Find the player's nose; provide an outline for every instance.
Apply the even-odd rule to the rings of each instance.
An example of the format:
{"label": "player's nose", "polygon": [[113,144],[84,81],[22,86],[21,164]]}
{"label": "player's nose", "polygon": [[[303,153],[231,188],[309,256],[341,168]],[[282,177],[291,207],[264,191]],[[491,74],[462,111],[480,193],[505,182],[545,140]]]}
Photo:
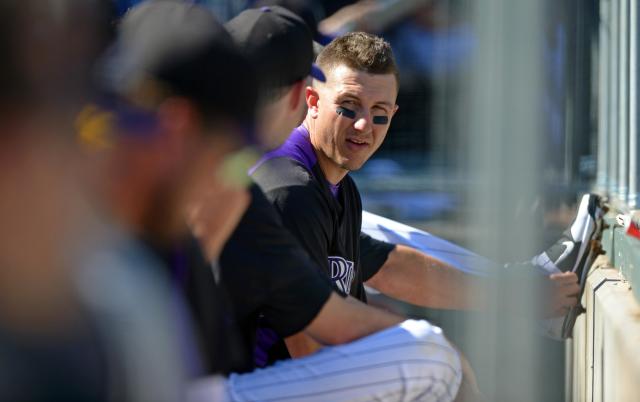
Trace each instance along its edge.
{"label": "player's nose", "polygon": [[369,132],[372,126],[372,116],[368,113],[362,113],[356,120],[353,125],[354,129],[360,132]]}

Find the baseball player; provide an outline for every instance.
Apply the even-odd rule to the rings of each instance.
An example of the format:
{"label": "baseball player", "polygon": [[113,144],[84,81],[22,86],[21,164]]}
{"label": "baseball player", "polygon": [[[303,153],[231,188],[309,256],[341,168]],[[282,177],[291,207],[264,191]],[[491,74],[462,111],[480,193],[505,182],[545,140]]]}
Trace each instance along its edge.
{"label": "baseball player", "polygon": [[[221,252],[220,283],[232,283],[238,288],[219,288],[213,279],[211,263],[204,266],[213,282],[212,291],[230,290],[231,309],[222,309],[208,319],[224,321],[217,331],[225,331],[236,316],[244,335],[258,317],[257,310],[283,336],[306,328],[323,343],[334,344],[361,338],[349,344],[325,348],[322,352],[304,359],[292,360],[254,372],[231,373],[228,379],[208,377],[195,381],[190,391],[190,398],[243,401],[255,400],[338,401],[363,400],[454,400],[462,377],[461,359],[439,330],[425,321],[413,321],[375,310],[359,302],[341,297],[282,227],[277,214],[264,197],[253,199],[226,251]],[[128,12],[120,27],[120,45],[111,56],[118,68],[107,70],[119,72],[110,81],[110,87],[130,107],[123,107],[126,117],[133,106],[153,100],[142,124],[130,126],[122,135],[136,134],[131,141],[149,141],[148,158],[143,160],[174,173],[178,162],[193,167],[187,158],[178,158],[184,151],[200,157],[209,149],[200,142],[192,142],[203,135],[201,131],[213,129],[208,124],[198,126],[201,117],[218,116],[236,108],[242,100],[254,98],[247,74],[237,76],[243,80],[236,95],[230,92],[234,82],[228,78],[245,70],[238,60],[237,71],[228,69],[230,62],[216,63],[222,43],[230,43],[211,14],[198,6],[181,1],[159,0],[148,2]],[[199,193],[196,212],[188,208],[196,217],[192,222],[209,260],[216,258],[216,247],[207,242],[223,229],[207,223],[213,208],[223,209],[221,202],[237,203],[207,193],[210,186],[203,183],[195,189],[191,180],[180,180],[180,175],[171,177],[193,189],[191,195]],[[206,291],[188,288],[189,273],[202,267],[187,262],[195,255],[182,248],[174,249],[165,245],[159,250],[154,246],[155,254],[167,265],[181,296],[207,297]],[[353,323],[356,330],[339,333],[330,324],[360,315],[377,319]],[[199,321],[195,327],[202,343],[210,342],[197,308],[214,299],[206,299],[204,303],[190,303],[190,310]],[[205,361],[205,373],[214,373],[207,361],[216,358],[213,348],[206,352],[198,348],[197,356]],[[224,252],[230,252],[236,264],[225,264]],[[245,298],[243,305],[234,303],[236,290]],[[241,139],[236,124],[229,124],[227,129]],[[311,68],[310,61],[297,79],[304,79]],[[159,176],[144,168],[139,174]],[[157,158],[164,153],[170,158]],[[217,155],[225,150],[215,149]]]}
{"label": "baseball player", "polygon": [[[483,279],[473,277],[451,267],[428,255],[405,246],[396,246],[375,240],[360,232],[362,208],[359,192],[347,172],[360,168],[382,143],[397,108],[398,74],[389,44],[380,38],[366,33],[351,33],[334,40],[318,56],[317,63],[328,78],[325,83],[314,81],[313,87],[306,88],[307,115],[302,125],[295,128],[283,146],[265,155],[252,170],[252,176],[281,214],[284,223],[333,282],[335,288],[365,302],[364,282],[387,295],[413,304],[435,308],[476,309],[486,305]],[[561,314],[576,303],[577,284],[575,274],[556,274],[552,280],[558,284],[552,305],[552,314]],[[296,351],[289,347],[293,355],[303,355],[313,350],[309,342],[296,342],[302,347]],[[274,349],[271,353],[278,354],[282,351]]]}

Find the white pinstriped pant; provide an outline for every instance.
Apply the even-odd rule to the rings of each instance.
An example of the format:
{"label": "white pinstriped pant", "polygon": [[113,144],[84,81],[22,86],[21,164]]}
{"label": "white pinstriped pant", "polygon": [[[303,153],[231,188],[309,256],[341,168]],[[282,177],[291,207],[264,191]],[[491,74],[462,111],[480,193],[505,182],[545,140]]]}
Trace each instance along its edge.
{"label": "white pinstriped pant", "polygon": [[458,354],[444,337],[440,329],[423,320],[407,320],[400,324],[348,344],[324,348],[312,356],[279,362],[273,366],[244,374],[233,374],[226,380],[201,380],[191,388],[190,401],[211,401],[213,395],[218,395],[217,401],[232,401],[236,402],[257,401],[263,402],[278,401],[306,402],[399,401],[452,401],[456,396],[462,377],[462,372]]}

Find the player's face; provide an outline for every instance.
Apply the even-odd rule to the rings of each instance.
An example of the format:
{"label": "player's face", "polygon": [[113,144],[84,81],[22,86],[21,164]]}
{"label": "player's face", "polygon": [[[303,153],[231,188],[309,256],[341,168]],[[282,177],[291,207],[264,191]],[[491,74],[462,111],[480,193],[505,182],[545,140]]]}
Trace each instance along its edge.
{"label": "player's face", "polygon": [[370,74],[343,66],[338,66],[329,72],[326,83],[317,88],[317,105],[312,117],[311,140],[318,154],[319,162],[329,182],[341,179],[347,171],[359,169],[381,145],[387,133],[392,118],[396,111],[397,83],[393,74]]}
{"label": "player's face", "polygon": [[177,203],[177,216],[180,222],[176,227],[183,230],[184,214],[193,204],[198,202],[211,190],[213,185],[219,181],[215,179],[221,173],[220,169],[225,158],[233,152],[238,150],[241,144],[237,139],[243,136],[237,125],[229,124],[216,124],[216,127],[207,128],[208,135],[204,135],[192,144],[186,154],[184,169],[180,170],[180,175],[177,179],[175,188],[168,190],[178,196]]}

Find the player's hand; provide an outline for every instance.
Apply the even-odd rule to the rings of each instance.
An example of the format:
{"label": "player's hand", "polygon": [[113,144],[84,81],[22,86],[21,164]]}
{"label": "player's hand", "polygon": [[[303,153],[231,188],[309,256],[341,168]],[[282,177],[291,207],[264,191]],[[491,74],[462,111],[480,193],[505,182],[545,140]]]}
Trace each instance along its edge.
{"label": "player's hand", "polygon": [[549,276],[550,286],[550,291],[549,304],[546,309],[547,317],[565,316],[572,307],[578,304],[578,295],[580,291],[577,275],[572,272],[566,272],[562,273],[557,273]]}
{"label": "player's hand", "polygon": [[318,30],[323,33],[328,34],[333,34],[337,32],[344,32],[362,30],[363,23],[366,22],[367,18],[362,18],[368,16],[378,8],[377,3],[372,1],[360,1],[344,7],[322,21],[318,25]]}
{"label": "player's hand", "polygon": [[462,380],[454,402],[484,402],[485,400],[484,396],[480,392],[475,374],[470,364],[464,355],[458,350],[462,371]]}
{"label": "player's hand", "polygon": [[209,261],[216,261],[228,239],[233,232],[250,203],[250,194],[246,188],[230,184],[217,177],[211,184],[197,202],[190,207],[187,215],[188,222],[194,235],[199,241]]}

